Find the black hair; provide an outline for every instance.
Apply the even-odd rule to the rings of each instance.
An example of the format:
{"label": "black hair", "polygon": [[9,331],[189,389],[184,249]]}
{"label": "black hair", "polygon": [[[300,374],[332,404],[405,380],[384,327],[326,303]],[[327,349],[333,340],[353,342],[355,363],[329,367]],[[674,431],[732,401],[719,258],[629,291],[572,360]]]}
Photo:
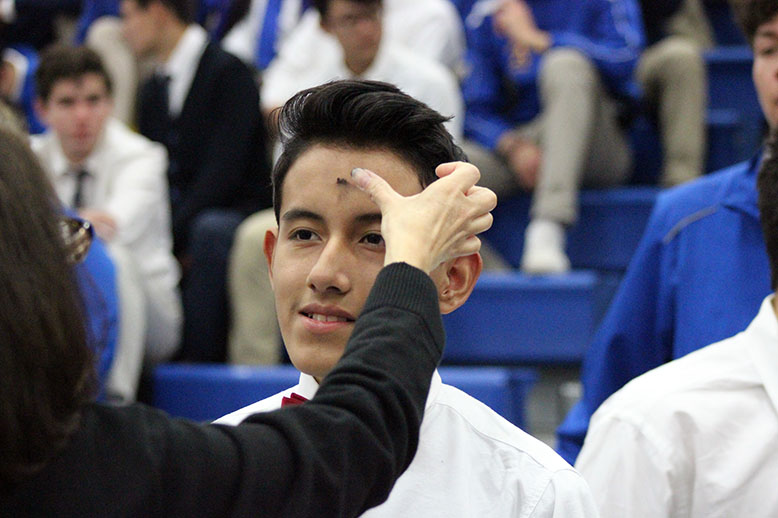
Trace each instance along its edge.
{"label": "black hair", "polygon": [[0,452],[0,490],[24,479],[42,469],[51,458],[66,445],[69,438],[78,428],[82,406],[93,397],[95,382],[93,354],[88,346],[82,299],[76,284],[74,271],[70,265],[55,211],[56,197],[44,173],[24,138],[9,130],[0,127],[0,274],[0,281],[3,287],[0,291]]}
{"label": "black hair", "polygon": [[47,101],[56,83],[64,79],[76,80],[89,73],[97,74],[103,79],[108,95],[112,93],[112,83],[100,57],[96,52],[84,46],[54,45],[44,50],[40,57],[39,65],[35,75],[37,94],[43,101]]}
{"label": "black hair", "polygon": [[[313,5],[318,11],[320,15],[321,20],[324,20],[329,10],[329,6],[332,0],[313,0]],[[382,0],[347,0],[350,2],[361,4],[369,5],[374,4],[382,5]]]}
{"label": "black hair", "polygon": [[195,16],[195,0],[135,0],[139,7],[145,10],[152,3],[159,3],[175,15],[176,18],[182,23],[188,25],[194,22]]}
{"label": "black hair", "polygon": [[775,0],[729,0],[736,22],[746,37],[750,45],[752,45],[757,31],[760,26],[772,20],[778,13],[778,2]]}
{"label": "black hair", "polygon": [[272,172],[273,200],[276,218],[279,219],[283,182],[289,169],[302,153],[317,144],[347,148],[387,150],[403,159],[416,170],[422,189],[436,180],[435,169],[441,163],[468,160],[444,125],[448,119],[423,103],[407,95],[393,85],[377,81],[355,80],[342,80],[328,83],[299,92],[280,109],[278,127],[283,151]]}

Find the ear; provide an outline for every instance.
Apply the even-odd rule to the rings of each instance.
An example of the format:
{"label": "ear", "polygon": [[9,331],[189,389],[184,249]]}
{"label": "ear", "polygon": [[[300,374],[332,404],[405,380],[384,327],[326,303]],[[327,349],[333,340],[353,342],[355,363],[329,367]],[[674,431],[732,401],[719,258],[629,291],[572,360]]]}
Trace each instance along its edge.
{"label": "ear", "polygon": [[482,259],[478,253],[446,261],[430,274],[438,289],[439,303],[441,314],[449,314],[465,303],[473,290],[482,269]]}
{"label": "ear", "polygon": [[268,272],[270,280],[271,288],[273,287],[273,255],[278,239],[277,235],[278,229],[272,229],[266,231],[263,248],[265,257],[268,265]]}

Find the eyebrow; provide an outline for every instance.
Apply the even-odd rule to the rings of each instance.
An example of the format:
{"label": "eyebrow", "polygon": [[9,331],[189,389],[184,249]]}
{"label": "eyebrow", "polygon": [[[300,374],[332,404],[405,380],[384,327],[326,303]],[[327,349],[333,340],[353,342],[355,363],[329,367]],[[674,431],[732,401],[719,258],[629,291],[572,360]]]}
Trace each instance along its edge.
{"label": "eyebrow", "polygon": [[771,29],[758,29],[755,35],[755,38],[765,38],[778,39],[778,33]]}
{"label": "eyebrow", "polygon": [[318,221],[323,222],[324,220],[323,216],[311,211],[303,209],[290,209],[281,216],[281,221],[289,221],[301,219],[306,219]]}
{"label": "eyebrow", "polygon": [[[286,222],[295,220],[304,219],[320,222],[324,222],[324,217],[321,215],[312,211],[304,209],[290,209],[290,210],[281,215],[281,220]],[[367,223],[380,222],[382,219],[382,214],[379,212],[370,212],[356,216],[355,220],[360,223]]]}

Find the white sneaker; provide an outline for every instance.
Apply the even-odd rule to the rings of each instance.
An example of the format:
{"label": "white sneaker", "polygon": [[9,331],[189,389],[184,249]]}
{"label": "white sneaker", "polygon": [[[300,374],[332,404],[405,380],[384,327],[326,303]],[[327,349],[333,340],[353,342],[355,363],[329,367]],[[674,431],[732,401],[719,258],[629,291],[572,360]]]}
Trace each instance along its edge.
{"label": "white sneaker", "polygon": [[522,271],[529,274],[559,274],[568,272],[571,267],[570,262],[564,250],[566,239],[565,229],[563,225],[552,220],[534,219],[529,224],[526,230],[521,266]]}

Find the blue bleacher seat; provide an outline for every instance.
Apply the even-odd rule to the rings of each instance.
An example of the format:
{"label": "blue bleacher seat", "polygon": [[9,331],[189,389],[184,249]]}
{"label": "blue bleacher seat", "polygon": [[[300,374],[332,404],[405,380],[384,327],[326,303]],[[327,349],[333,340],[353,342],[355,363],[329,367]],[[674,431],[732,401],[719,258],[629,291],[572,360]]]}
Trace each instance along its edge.
{"label": "blue bleacher seat", "polygon": [[[641,236],[659,189],[655,187],[629,187],[609,189],[582,191],[580,197],[580,219],[568,232],[568,253],[574,268],[619,271],[625,270]],[[524,231],[528,222],[531,197],[527,195],[520,195],[501,199],[493,212],[495,224],[483,236],[514,268],[519,266],[523,247]]]}
{"label": "blue bleacher seat", "polygon": [[[210,421],[297,384],[300,373],[291,365],[265,367],[216,364],[163,364],[154,368],[152,377],[153,405],[174,416],[187,418],[199,421]],[[440,374],[444,381],[464,391],[483,402],[518,426],[523,427],[525,423],[525,407],[529,392],[538,376],[533,369],[510,369],[494,367],[440,367]]]}
{"label": "blue bleacher seat", "polygon": [[198,421],[210,421],[242,407],[272,395],[296,384],[299,379],[299,371],[290,365],[268,367],[238,366],[218,364],[163,364],[154,368],[152,379],[153,405],[164,410],[174,416],[184,417]]}
{"label": "blue bleacher seat", "polygon": [[580,361],[602,310],[598,310],[599,296],[599,278],[594,272],[576,271],[565,275],[545,276],[528,276],[518,272],[482,274],[468,301],[453,313],[443,316],[448,341],[443,359],[446,364],[521,365],[526,364],[574,364]]}

